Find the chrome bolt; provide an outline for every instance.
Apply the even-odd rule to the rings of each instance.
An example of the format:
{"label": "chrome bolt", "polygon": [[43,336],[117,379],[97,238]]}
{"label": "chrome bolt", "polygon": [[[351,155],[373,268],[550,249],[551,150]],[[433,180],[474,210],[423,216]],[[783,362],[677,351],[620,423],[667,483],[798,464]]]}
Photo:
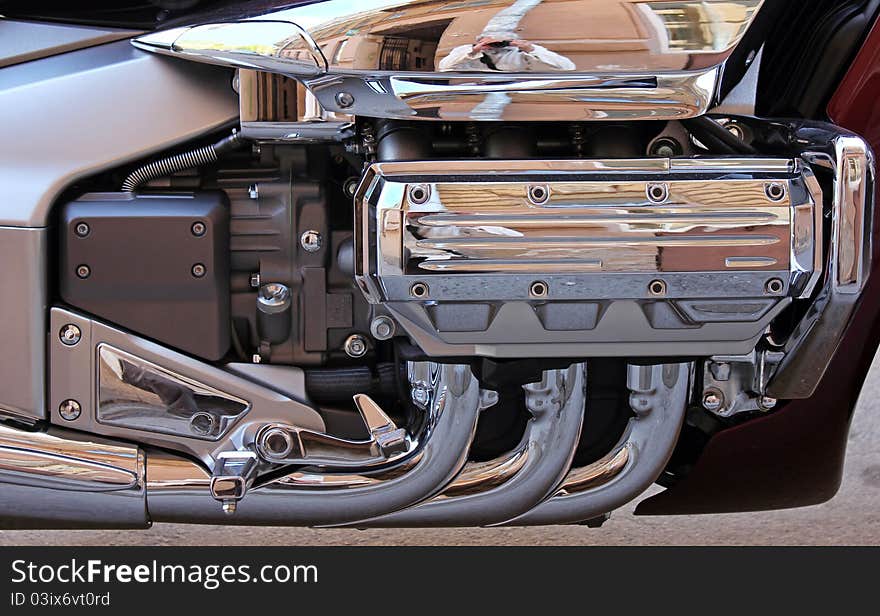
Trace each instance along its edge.
{"label": "chrome bolt", "polygon": [[232,499],[227,499],[222,502],[222,511],[227,515],[232,515],[236,512],[237,505],[236,501]]}
{"label": "chrome bolt", "polygon": [[548,294],[549,288],[546,282],[540,281],[535,281],[531,283],[529,289],[529,293],[531,297],[539,298],[546,297]]}
{"label": "chrome bolt", "polygon": [[344,184],[344,191],[346,195],[350,197],[354,197],[360,180],[356,177],[353,177],[346,180]]}
{"label": "chrome bolt", "polygon": [[85,279],[89,277],[91,272],[89,265],[81,264],[76,269],[76,275],[81,279]]}
{"label": "chrome bolt", "polygon": [[661,297],[666,295],[667,291],[667,286],[664,280],[657,279],[650,282],[648,286],[648,291],[652,296]]}
{"label": "chrome bolt", "polygon": [[205,264],[197,263],[192,266],[191,272],[194,277],[199,278],[203,277],[206,273],[206,269]]}
{"label": "chrome bolt", "polygon": [[704,409],[714,412],[721,410],[724,404],[724,395],[718,390],[711,389],[706,391],[703,396],[702,402]]}
{"label": "chrome bolt", "polygon": [[216,424],[216,420],[214,416],[206,412],[202,411],[194,414],[190,420],[190,428],[193,433],[204,436],[209,435],[214,431]]}
{"label": "chrome bolt", "polygon": [[81,405],[76,401],[72,399],[68,399],[59,404],[59,413],[64,420],[71,421],[76,420],[81,414]]}
{"label": "chrome bolt", "polygon": [[61,328],[59,336],[62,343],[68,346],[75,346],[81,339],[82,332],[79,327],[73,324],[67,324]]}
{"label": "chrome bolt", "polygon": [[251,288],[259,288],[261,285],[261,275],[258,273],[254,273],[250,275],[249,281]]}
{"label": "chrome bolt", "polygon": [[765,185],[765,193],[768,198],[772,201],[779,201],[783,199],[785,195],[785,188],[783,184],[778,182],[770,182]]}
{"label": "chrome bolt", "polygon": [[784,282],[779,278],[771,278],[766,282],[765,287],[765,292],[772,294],[777,294],[783,291],[784,287]]}
{"label": "chrome bolt", "polygon": [[248,189],[248,194],[250,199],[254,200],[258,199],[259,195],[259,190],[257,184],[251,184]]}
{"label": "chrome bolt", "polygon": [[358,358],[364,356],[367,351],[367,343],[364,337],[358,334],[352,334],[344,341],[344,350],[349,357]]}
{"label": "chrome bolt", "polygon": [[350,107],[354,104],[355,100],[354,96],[350,92],[342,92],[336,93],[335,98],[336,103],[342,108],[346,108]]}
{"label": "chrome bolt", "polygon": [[370,329],[371,329],[371,334],[378,340],[386,340],[392,338],[395,332],[395,325],[393,320],[386,316],[379,316],[372,321]]}
{"label": "chrome bolt", "polygon": [[549,200],[550,190],[548,186],[544,185],[533,185],[528,187],[528,198],[530,202],[536,205],[541,205],[545,203]]}
{"label": "chrome bolt", "polygon": [[410,293],[413,297],[418,298],[422,298],[426,297],[429,293],[429,288],[427,284],[421,282],[417,282],[412,285],[410,289]]}
{"label": "chrome bolt", "polygon": [[194,222],[191,227],[191,231],[193,235],[197,237],[201,237],[205,235],[207,228],[205,224],[201,222]]}
{"label": "chrome bolt", "polygon": [[417,385],[411,388],[411,398],[414,403],[421,408],[425,408],[429,402],[430,394],[429,390],[425,387],[421,385]]}
{"label": "chrome bolt", "polygon": [[659,203],[664,202],[668,198],[669,192],[668,185],[664,183],[649,183],[646,188],[646,193],[648,200],[654,203]]}
{"label": "chrome bolt", "polygon": [[318,251],[322,247],[323,239],[320,233],[315,230],[308,230],[303,232],[300,239],[300,244],[305,251],[313,253]]}
{"label": "chrome bolt", "polygon": [[85,237],[90,233],[90,228],[88,224],[84,222],[81,222],[75,225],[75,234],[80,237]]}
{"label": "chrome bolt", "polygon": [[419,184],[409,187],[409,200],[414,204],[420,205],[426,203],[430,197],[431,191],[430,186],[425,184]]}

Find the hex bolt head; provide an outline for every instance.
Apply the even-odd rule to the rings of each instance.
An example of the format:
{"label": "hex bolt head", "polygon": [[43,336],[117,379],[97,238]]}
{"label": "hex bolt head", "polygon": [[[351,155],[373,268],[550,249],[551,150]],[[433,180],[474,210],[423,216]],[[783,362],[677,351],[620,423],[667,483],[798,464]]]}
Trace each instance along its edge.
{"label": "hex bolt head", "polygon": [[85,279],[89,277],[91,272],[90,267],[84,264],[82,264],[76,267],[76,275],[81,279]]}
{"label": "hex bolt head", "polygon": [[724,396],[720,391],[712,389],[704,392],[702,403],[703,407],[707,410],[714,412],[721,410],[724,404]]}
{"label": "hex bolt head", "polygon": [[352,334],[344,341],[344,350],[349,357],[356,358],[364,356],[367,351],[367,343],[365,338],[358,334]]}
{"label": "hex bolt head", "polygon": [[346,180],[343,187],[345,194],[349,197],[353,198],[356,192],[358,184],[359,184],[360,178],[356,177],[351,177]]}
{"label": "hex bolt head", "polygon": [[322,235],[316,230],[305,230],[300,237],[300,244],[305,251],[312,253],[319,251],[322,247],[323,241]]}
{"label": "hex bolt head", "polygon": [[336,103],[342,108],[346,108],[350,107],[354,104],[355,100],[354,96],[351,93],[343,91],[336,94],[335,99]]}
{"label": "hex bolt head", "polygon": [[90,228],[88,224],[84,222],[80,222],[75,225],[75,230],[74,228],[75,234],[79,237],[85,237],[90,233]]}
{"label": "hex bolt head", "polygon": [[201,237],[205,235],[207,230],[206,226],[203,222],[197,221],[192,224],[191,229],[192,234],[197,237]]}
{"label": "hex bolt head", "polygon": [[197,263],[192,266],[191,272],[194,277],[199,278],[204,277],[206,273],[206,268],[204,264],[200,263]]}
{"label": "hex bolt head", "polygon": [[71,421],[76,420],[81,414],[81,405],[76,401],[72,399],[68,399],[59,404],[59,414],[64,420]]}
{"label": "hex bolt head", "polygon": [[371,326],[371,334],[378,340],[386,340],[392,338],[395,332],[395,325],[393,320],[386,316],[379,316],[372,321]]}
{"label": "hex bolt head", "polygon": [[75,346],[81,339],[82,333],[79,327],[73,324],[67,324],[60,329],[59,337],[62,343],[67,346]]}

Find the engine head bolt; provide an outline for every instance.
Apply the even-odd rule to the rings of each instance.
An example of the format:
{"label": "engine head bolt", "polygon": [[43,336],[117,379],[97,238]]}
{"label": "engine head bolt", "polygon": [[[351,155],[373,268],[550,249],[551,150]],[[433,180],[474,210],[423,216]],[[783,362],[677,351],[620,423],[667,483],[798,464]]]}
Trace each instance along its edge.
{"label": "engine head bolt", "polygon": [[300,237],[300,244],[304,250],[311,253],[319,251],[321,249],[323,241],[321,234],[315,230],[305,230]]}
{"label": "engine head bolt", "polygon": [[772,201],[779,201],[783,199],[785,195],[785,188],[783,184],[778,182],[770,182],[765,185],[765,193],[768,198]]}
{"label": "engine head bolt", "polygon": [[335,99],[336,103],[342,108],[346,108],[350,107],[354,104],[355,100],[354,96],[351,93],[343,91],[336,94]]}
{"label": "engine head bolt", "polygon": [[378,340],[386,340],[392,338],[395,332],[395,325],[393,320],[386,316],[379,316],[374,319],[371,324],[371,334]]}
{"label": "engine head bolt", "polygon": [[206,273],[206,269],[205,264],[197,263],[192,266],[191,272],[194,277],[199,278],[204,277]]}
{"label": "engine head bolt", "polygon": [[529,291],[530,296],[536,298],[542,298],[548,295],[549,288],[546,282],[540,281],[535,281],[530,284]]}
{"label": "engine head bolt", "polygon": [[84,222],[76,223],[75,230],[75,234],[79,237],[85,237],[90,233],[90,228],[88,224]]}
{"label": "engine head bolt", "polygon": [[549,200],[550,190],[548,186],[544,185],[532,185],[528,187],[528,195],[529,201],[535,205],[541,205],[545,203]]}
{"label": "engine head bolt", "polygon": [[719,390],[709,389],[704,392],[702,403],[703,407],[707,410],[713,412],[721,410],[724,404],[724,396]]}
{"label": "engine head bolt", "polygon": [[410,289],[410,293],[413,297],[418,298],[422,298],[427,297],[429,293],[429,289],[428,285],[422,282],[417,282],[412,285]]}
{"label": "engine head bolt", "polygon": [[423,204],[430,198],[431,190],[429,185],[423,184],[417,184],[409,187],[408,195],[411,202],[418,205]]}
{"label": "engine head bolt", "polygon": [[64,420],[71,421],[76,420],[81,414],[81,405],[76,401],[72,399],[66,399],[59,406],[59,413]]}
{"label": "engine head bolt", "polygon": [[358,334],[352,334],[344,341],[344,350],[349,357],[356,358],[364,356],[367,351],[367,343],[364,337]]}
{"label": "engine head bolt", "polygon": [[775,407],[777,403],[777,399],[766,395],[759,398],[759,405],[761,409],[765,410],[769,410]]}
{"label": "engine head bolt", "polygon": [[207,230],[206,225],[202,222],[197,221],[192,224],[191,229],[192,234],[197,237],[201,237],[205,235]]}
{"label": "engine head bolt", "polygon": [[75,346],[81,339],[82,333],[79,327],[73,324],[67,324],[61,328],[59,336],[62,343],[67,346]]}
{"label": "engine head bolt", "polygon": [[657,297],[661,297],[666,295],[667,291],[667,286],[665,281],[658,279],[651,281],[648,285],[648,292],[652,295]]}
{"label": "engine head bolt", "polygon": [[784,287],[784,282],[779,278],[771,278],[766,282],[765,287],[765,292],[772,294],[777,294],[783,291]]}
{"label": "engine head bolt", "polygon": [[669,193],[668,185],[664,183],[649,183],[646,187],[646,195],[649,201],[656,203],[661,203],[667,200]]}
{"label": "engine head bolt", "polygon": [[89,265],[81,264],[76,269],[76,275],[81,279],[85,279],[89,277],[91,272]]}

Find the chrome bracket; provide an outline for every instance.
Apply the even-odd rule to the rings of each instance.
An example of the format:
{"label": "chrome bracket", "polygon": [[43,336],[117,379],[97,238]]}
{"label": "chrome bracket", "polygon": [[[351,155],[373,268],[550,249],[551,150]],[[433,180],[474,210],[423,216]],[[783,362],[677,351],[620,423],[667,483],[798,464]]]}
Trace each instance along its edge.
{"label": "chrome bracket", "polygon": [[232,515],[236,510],[237,504],[245,495],[256,477],[257,465],[257,457],[254,452],[246,450],[240,451],[229,451],[218,454],[216,463],[211,479],[210,488],[213,498],[221,502],[224,513]]}

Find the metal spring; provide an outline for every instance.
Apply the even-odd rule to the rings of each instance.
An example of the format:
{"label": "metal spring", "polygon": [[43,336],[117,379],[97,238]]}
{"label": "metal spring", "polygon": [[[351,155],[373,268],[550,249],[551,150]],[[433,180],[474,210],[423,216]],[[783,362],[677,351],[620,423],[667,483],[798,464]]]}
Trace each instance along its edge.
{"label": "metal spring", "polygon": [[167,176],[179,171],[196,167],[215,162],[218,158],[215,146],[210,145],[154,161],[137,169],[127,176],[122,185],[122,191],[129,192],[155,178]]}

